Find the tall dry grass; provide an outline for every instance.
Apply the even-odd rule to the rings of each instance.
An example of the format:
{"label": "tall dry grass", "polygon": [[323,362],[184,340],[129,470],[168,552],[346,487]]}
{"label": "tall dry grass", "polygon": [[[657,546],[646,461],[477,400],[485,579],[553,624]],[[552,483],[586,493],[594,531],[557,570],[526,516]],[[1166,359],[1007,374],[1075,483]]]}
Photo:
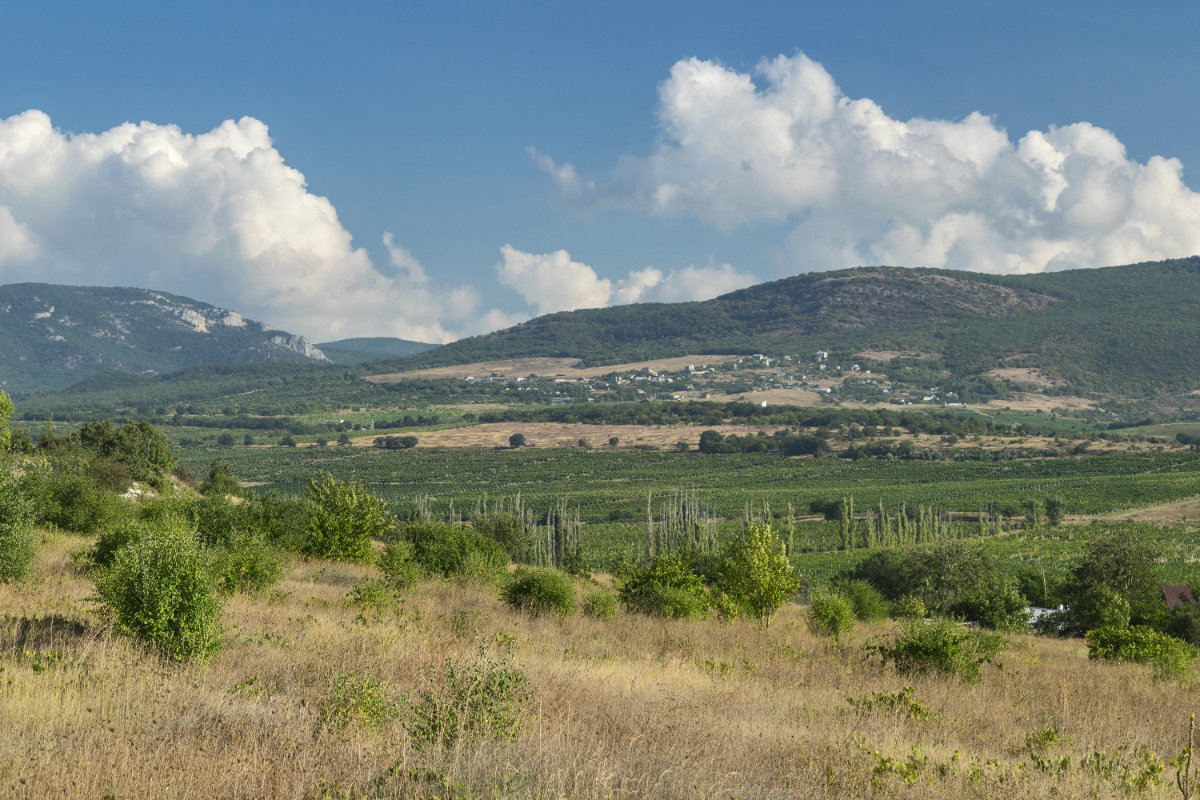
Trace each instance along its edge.
{"label": "tall dry grass", "polygon": [[[514,798],[1073,797],[1178,796],[1170,767],[1144,790],[1135,785],[1152,751],[1162,760],[1183,748],[1188,715],[1200,705],[1195,690],[1176,683],[1155,683],[1146,668],[1089,663],[1082,643],[1019,637],[975,686],[940,677],[905,678],[864,655],[868,639],[890,633],[889,625],[861,628],[839,647],[809,634],[801,608],[785,607],[767,632],[749,623],[679,622],[624,615],[609,623],[589,618],[526,617],[502,604],[494,587],[425,582],[392,607],[363,609],[341,601],[370,568],[297,561],[277,590],[265,596],[236,596],[225,605],[226,648],[210,663],[173,666],[110,630],[90,600],[92,584],[74,571],[68,553],[86,542],[56,534],[46,542],[30,580],[0,590],[0,796],[16,798],[368,798],[379,797]],[[445,657],[471,663],[482,641],[496,654],[510,646],[535,687],[523,734],[514,740],[469,740],[446,750],[419,748],[407,732],[405,713],[376,731],[354,725],[341,730],[322,723],[320,710],[334,674],[366,670],[386,683],[401,709],[434,681]],[[936,717],[923,721],[851,701],[905,688]],[[1056,730],[1056,739],[1039,754],[1050,766],[1036,767],[1026,737],[1040,729]],[[1080,767],[1090,756],[1100,768]]]}

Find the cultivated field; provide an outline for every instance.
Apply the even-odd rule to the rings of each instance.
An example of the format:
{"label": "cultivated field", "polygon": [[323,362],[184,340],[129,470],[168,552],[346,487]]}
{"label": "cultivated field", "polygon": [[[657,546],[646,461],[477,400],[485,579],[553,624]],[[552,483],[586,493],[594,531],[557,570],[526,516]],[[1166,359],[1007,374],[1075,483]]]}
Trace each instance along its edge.
{"label": "cultivated field", "polygon": [[[208,664],[170,665],[111,631],[89,602],[92,585],[74,571],[68,554],[86,541],[53,534],[25,585],[0,587],[0,665],[3,682],[0,721],[0,788],[9,798],[529,798],[912,798],[1175,797],[1174,770],[1163,763],[1185,746],[1188,715],[1199,709],[1194,690],[1174,682],[1155,682],[1146,666],[1090,663],[1081,642],[1017,637],[975,686],[946,677],[901,675],[868,655],[870,642],[893,631],[890,623],[862,626],[837,645],[809,632],[800,606],[786,606],[766,632],[749,623],[685,622],[626,615],[608,622],[583,616],[530,618],[501,604],[493,587],[434,581],[420,584],[395,603],[364,607],[343,599],[373,569],[297,559],[282,584],[267,596],[236,595],[225,605],[225,649]],[[474,664],[481,643],[502,663],[509,649],[532,689],[517,739],[469,738],[449,747],[422,746],[410,729],[422,691],[437,693],[445,659]],[[331,713],[335,675],[377,678],[377,692],[339,727]],[[911,703],[888,703],[910,688]]]}

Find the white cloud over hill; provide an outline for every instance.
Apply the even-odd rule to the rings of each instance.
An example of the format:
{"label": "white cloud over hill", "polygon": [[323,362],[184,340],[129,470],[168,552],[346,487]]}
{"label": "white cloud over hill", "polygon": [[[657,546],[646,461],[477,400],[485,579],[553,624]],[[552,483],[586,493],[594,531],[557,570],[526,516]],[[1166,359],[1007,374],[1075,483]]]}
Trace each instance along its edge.
{"label": "white cloud over hill", "polygon": [[47,114],[32,110],[0,121],[0,282],[39,281],[92,285],[132,285],[175,292],[235,308],[242,313],[315,339],[384,334],[438,343],[465,333],[481,332],[515,321],[496,311],[481,311],[477,289],[442,285],[430,279],[416,259],[385,234],[384,240],[397,274],[391,278],[375,268],[366,250],[354,247],[330,200],[309,193],[303,174],[286,164],[273,145],[266,125],[253,118],[225,122],[207,134],[191,135],[172,125],[126,123],[101,133],[69,135],[54,128]]}
{"label": "white cloud over hill", "polygon": [[976,112],[954,121],[892,118],[873,100],[847,98],[822,66],[801,54],[762,62],[752,74],[693,57],[676,63],[658,91],[662,144],[650,155],[620,159],[609,182],[598,186],[582,178],[570,163],[558,164],[544,154],[534,153],[537,165],[555,181],[563,201],[575,207],[615,205],[639,208],[656,215],[693,215],[722,230],[762,222],[785,224],[790,232],[777,255],[781,272],[875,264],[959,267],[1005,273],[1118,264],[1200,253],[1200,196],[1183,184],[1179,160],[1154,156],[1144,164],[1130,159],[1113,133],[1085,122],[1029,132],[1015,141],[990,118]]}
{"label": "white cloud over hill", "polygon": [[502,262],[496,266],[500,282],[516,291],[541,314],[563,311],[642,302],[677,302],[708,299],[756,283],[754,276],[739,272],[727,263],[717,267],[689,267],[664,274],[661,270],[651,267],[629,272],[626,278],[615,281],[600,277],[591,266],[573,260],[565,249],[545,254],[527,253],[506,245],[501,248]]}

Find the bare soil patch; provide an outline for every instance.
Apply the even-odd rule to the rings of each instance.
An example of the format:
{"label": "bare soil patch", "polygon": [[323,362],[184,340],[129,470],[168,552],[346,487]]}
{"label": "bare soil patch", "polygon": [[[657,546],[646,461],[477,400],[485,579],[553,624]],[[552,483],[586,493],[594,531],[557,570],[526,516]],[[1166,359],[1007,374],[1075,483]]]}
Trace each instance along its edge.
{"label": "bare soil patch", "polygon": [[1142,522],[1162,525],[1184,523],[1195,523],[1200,522],[1200,497],[1192,498],[1162,505],[1111,514],[1103,518],[1108,520]]}
{"label": "bare soil patch", "polygon": [[1035,368],[1002,367],[991,370],[984,374],[993,376],[1014,385],[1044,388],[1056,385],[1056,382],[1048,378]]}
{"label": "bare soil patch", "polygon": [[[618,450],[645,447],[673,449],[679,441],[686,441],[694,450],[702,431],[712,429],[724,435],[734,434],[743,435],[756,433],[761,427],[740,425],[696,426],[657,426],[503,422],[434,431],[405,434],[417,436],[419,448],[488,449],[508,446],[510,435],[521,432],[526,438],[526,446],[538,448],[578,448],[580,439],[586,441],[590,447],[597,449],[611,449],[607,443],[615,435],[619,440]],[[373,446],[374,439],[387,432],[381,432],[352,439],[355,446]],[[773,433],[777,428],[767,428],[767,433]]]}
{"label": "bare soil patch", "polygon": [[[1026,411],[1038,411],[1051,412],[1056,409],[1076,410],[1096,407],[1096,401],[1074,396],[1047,396],[1034,393],[1019,393],[1009,399],[993,400],[981,405],[986,408]],[[978,408],[980,404],[972,404]]]}

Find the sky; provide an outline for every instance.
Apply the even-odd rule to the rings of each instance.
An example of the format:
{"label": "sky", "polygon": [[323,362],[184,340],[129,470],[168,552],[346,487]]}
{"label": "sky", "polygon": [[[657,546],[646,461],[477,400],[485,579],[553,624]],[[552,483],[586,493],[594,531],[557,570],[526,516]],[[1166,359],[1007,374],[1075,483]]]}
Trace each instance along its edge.
{"label": "sky", "polygon": [[1200,254],[1200,60],[1194,45],[1200,5],[1167,0],[1134,10],[1128,3],[933,2],[553,3],[256,3],[45,2],[0,11],[0,281],[133,286],[187,295],[318,341],[372,335],[440,342],[495,330],[544,313],[625,303],[697,300],[803,272],[879,264],[1018,273],[1120,264]]}

